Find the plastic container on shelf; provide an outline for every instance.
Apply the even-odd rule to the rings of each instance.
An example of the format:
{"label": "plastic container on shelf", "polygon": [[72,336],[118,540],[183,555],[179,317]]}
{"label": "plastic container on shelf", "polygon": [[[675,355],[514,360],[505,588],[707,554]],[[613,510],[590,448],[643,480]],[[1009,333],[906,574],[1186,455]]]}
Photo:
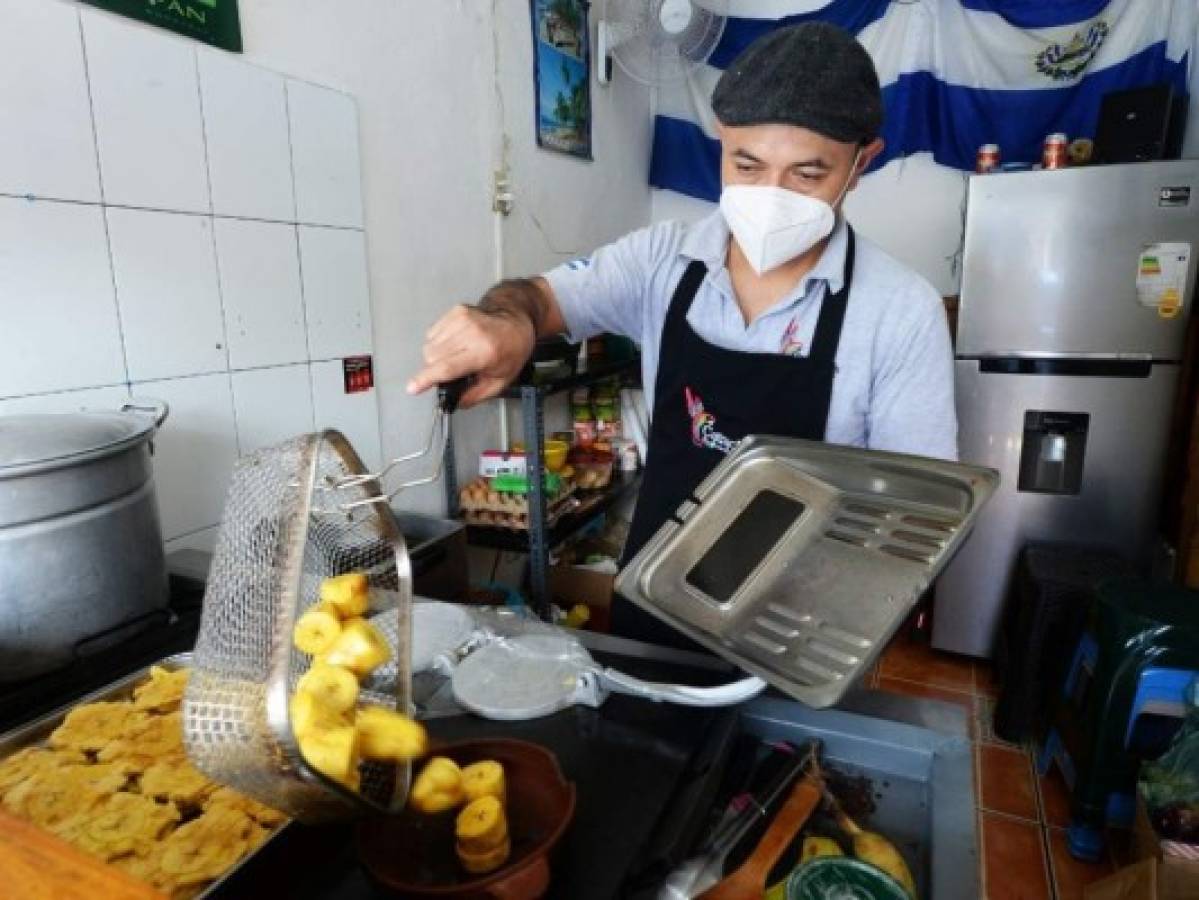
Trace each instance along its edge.
{"label": "plastic container on shelf", "polygon": [[573,481],[580,490],[598,490],[610,486],[613,467],[613,455],[608,452],[593,449],[575,448],[568,457],[569,463],[574,470]]}

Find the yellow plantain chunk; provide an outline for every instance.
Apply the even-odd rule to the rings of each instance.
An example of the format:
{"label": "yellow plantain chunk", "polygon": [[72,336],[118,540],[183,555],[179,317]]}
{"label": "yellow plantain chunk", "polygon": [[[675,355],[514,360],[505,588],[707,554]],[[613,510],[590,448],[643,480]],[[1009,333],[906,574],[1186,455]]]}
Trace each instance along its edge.
{"label": "yellow plantain chunk", "polygon": [[364,619],[355,618],[342,622],[342,629],[336,640],[322,659],[324,663],[348,669],[360,678],[365,678],[377,667],[387,662],[391,656],[391,650],[385,638],[374,626]]}
{"label": "yellow plantain chunk", "polygon": [[492,760],[484,760],[468,765],[462,769],[464,791],[467,799],[472,801],[485,796],[493,796],[503,803],[506,798],[506,791],[504,771],[501,764]]}
{"label": "yellow plantain chunk", "polygon": [[491,850],[476,854],[466,850],[460,845],[456,846],[456,852],[460,863],[467,872],[473,874],[486,874],[500,868],[507,860],[511,851],[510,841],[506,837],[499,846]]}
{"label": "yellow plantain chunk", "polygon": [[307,611],[298,618],[293,629],[293,645],[302,652],[315,656],[325,653],[335,642],[341,631],[341,622],[337,615],[322,605]]}
{"label": "yellow plantain chunk", "polygon": [[357,767],[356,738],[355,729],[349,724],[328,729],[313,731],[299,738],[300,751],[306,761],[316,770],[329,777],[349,783]]}
{"label": "yellow plantain chunk", "polygon": [[427,746],[427,736],[423,726],[401,713],[381,707],[368,707],[358,711],[355,721],[359,736],[361,754],[364,758],[378,760],[408,761],[423,754]]}
{"label": "yellow plantain chunk", "polygon": [[471,854],[483,854],[500,846],[508,839],[508,828],[503,806],[494,796],[485,796],[469,803],[457,816],[455,832],[459,849]]}
{"label": "yellow plantain chunk", "polygon": [[358,681],[354,674],[347,669],[321,661],[313,664],[297,683],[297,691],[311,694],[316,697],[330,710],[340,713],[353,709],[357,702],[359,690]]}
{"label": "yellow plantain chunk", "polygon": [[321,585],[320,599],[333,605],[343,619],[362,615],[369,609],[369,588],[366,575],[360,573],[349,573],[325,579]]}

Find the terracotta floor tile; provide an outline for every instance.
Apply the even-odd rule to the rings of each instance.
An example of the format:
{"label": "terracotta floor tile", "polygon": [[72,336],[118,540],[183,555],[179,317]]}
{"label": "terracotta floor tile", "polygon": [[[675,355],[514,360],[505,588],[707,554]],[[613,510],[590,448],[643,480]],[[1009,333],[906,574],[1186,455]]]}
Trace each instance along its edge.
{"label": "terracotta floor tile", "polygon": [[986,897],[990,900],[1049,900],[1051,894],[1047,876],[1041,827],[1033,823],[984,812],[982,818],[983,847]]}
{"label": "terracotta floor tile", "polygon": [[1039,787],[1042,807],[1042,817],[1046,825],[1061,828],[1069,827],[1071,819],[1071,798],[1069,789],[1057,766],[1051,766],[1048,774],[1039,777]]}
{"label": "terracotta floor tile", "polygon": [[979,695],[989,697],[993,699],[997,698],[999,693],[999,684],[994,676],[993,667],[990,662],[980,660],[975,662],[975,681],[976,691]]}
{"label": "terracotta floor tile", "polygon": [[[973,781],[975,806],[981,808],[981,787],[980,782],[981,762],[977,742],[972,748]],[[981,834],[981,825],[979,833]]]}
{"label": "terracotta floor tile", "polygon": [[976,700],[977,740],[988,743],[1014,749],[1024,749],[1021,745],[1008,742],[1001,739],[994,733],[994,717],[995,699],[984,695],[977,695]]}
{"label": "terracotta floor tile", "polygon": [[1090,883],[1113,873],[1115,869],[1110,861],[1094,864],[1087,863],[1074,859],[1068,852],[1066,833],[1063,829],[1049,828],[1048,833],[1050,853],[1051,869],[1058,900],[1082,900],[1084,889]]}
{"label": "terracotta floor tile", "polygon": [[981,805],[985,809],[1027,819],[1035,822],[1039,820],[1030,761],[1026,752],[988,744],[979,744]]}
{"label": "terracotta floor tile", "polygon": [[974,692],[974,672],[972,660],[933,649],[923,644],[906,641],[901,638],[893,642],[884,654],[879,673],[884,677],[898,678],[910,681],[969,692]]}
{"label": "terracotta floor tile", "polygon": [[963,691],[958,691],[912,681],[900,679],[883,674],[878,678],[878,689],[889,692],[904,695],[944,701],[961,706],[971,719],[974,714],[974,699],[972,695]]}

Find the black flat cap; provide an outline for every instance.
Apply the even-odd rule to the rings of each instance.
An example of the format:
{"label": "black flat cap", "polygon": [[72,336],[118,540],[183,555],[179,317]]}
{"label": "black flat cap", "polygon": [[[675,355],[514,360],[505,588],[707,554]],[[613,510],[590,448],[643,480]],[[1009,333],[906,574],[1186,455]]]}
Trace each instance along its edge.
{"label": "black flat cap", "polygon": [[845,143],[867,142],[878,136],[884,115],[878,76],[868,52],[847,31],[826,22],[807,22],[774,30],[753,43],[735,58],[718,81],[712,100],[713,110],[721,123],[732,126],[783,124],[799,126]]}

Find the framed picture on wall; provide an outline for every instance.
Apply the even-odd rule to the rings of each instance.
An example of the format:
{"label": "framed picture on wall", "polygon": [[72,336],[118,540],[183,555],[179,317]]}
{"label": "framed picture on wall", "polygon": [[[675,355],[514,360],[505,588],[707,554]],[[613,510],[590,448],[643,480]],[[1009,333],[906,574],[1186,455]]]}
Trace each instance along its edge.
{"label": "framed picture on wall", "polygon": [[588,0],[530,0],[533,39],[537,142],[540,147],[591,160],[592,156]]}

